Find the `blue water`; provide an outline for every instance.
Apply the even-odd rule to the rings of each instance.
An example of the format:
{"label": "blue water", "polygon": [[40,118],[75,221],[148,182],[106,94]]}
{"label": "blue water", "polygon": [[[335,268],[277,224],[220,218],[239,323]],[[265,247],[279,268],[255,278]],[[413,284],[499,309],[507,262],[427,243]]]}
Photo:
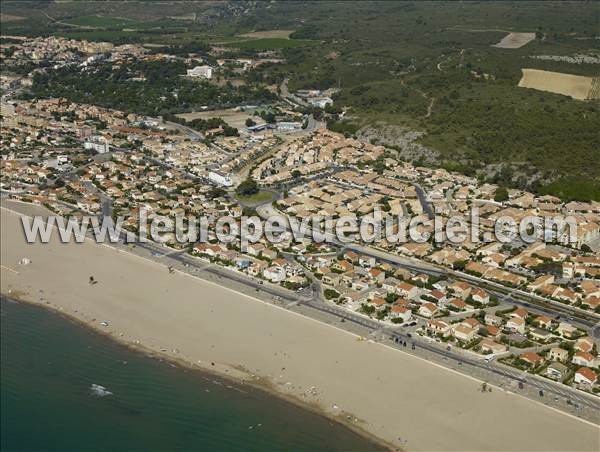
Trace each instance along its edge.
{"label": "blue water", "polygon": [[[338,424],[256,389],[235,385],[209,375],[180,368],[131,350],[54,313],[34,306],[2,299],[1,305],[1,425],[0,438],[2,450],[176,450],[245,451],[291,450],[322,451],[378,450],[377,446]],[[113,394],[103,396],[92,394],[92,384],[100,385]]]}

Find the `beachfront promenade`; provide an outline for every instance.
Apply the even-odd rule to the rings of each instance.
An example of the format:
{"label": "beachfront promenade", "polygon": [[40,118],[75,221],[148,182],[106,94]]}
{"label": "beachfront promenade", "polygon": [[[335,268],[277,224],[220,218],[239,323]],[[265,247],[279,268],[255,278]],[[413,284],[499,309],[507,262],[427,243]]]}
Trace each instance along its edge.
{"label": "beachfront promenade", "polygon": [[[255,279],[231,269],[213,264],[205,260],[151,242],[128,244],[123,241],[109,245],[164,266],[165,271],[170,268],[229,288],[239,293],[247,295],[345,330],[352,333],[386,345],[472,377],[505,390],[514,392],[533,400],[596,423],[600,422],[600,406],[598,398],[539,376],[527,374],[496,361],[488,362],[470,352],[454,348],[448,349],[444,344],[438,343],[414,333],[418,326],[408,327],[391,327],[386,324],[321,300],[314,284],[299,294],[261,280]],[[25,203],[6,201],[2,204],[14,211],[29,215],[48,214],[45,209]],[[404,258],[400,258],[393,263],[413,267],[415,263]],[[421,270],[426,272],[435,270],[426,264]],[[514,303],[514,299],[508,298],[509,302]],[[366,252],[363,246],[360,252]]]}
{"label": "beachfront promenade", "polygon": [[[324,320],[335,324],[335,328],[295,314],[294,309],[305,314],[313,310],[310,306],[300,303],[283,310],[222,287],[186,275],[182,272],[169,273],[164,265],[87,241],[84,245],[25,244],[15,215],[2,210],[2,264],[19,272],[2,271],[2,291],[51,306],[109,333],[117,339],[180,359],[189,364],[259,383],[270,389],[296,398],[399,446],[409,449],[505,449],[534,450],[567,449],[596,450],[598,446],[598,430],[594,426],[514,394],[494,388],[492,393],[480,393],[481,382],[448,370],[391,347],[351,335],[339,327],[359,330],[362,326],[350,321],[338,322],[333,315],[322,313]],[[20,266],[16,263],[25,255],[33,261],[30,265]],[[89,286],[90,273],[100,282]],[[391,345],[383,330],[371,337],[382,336]],[[100,321],[108,321],[109,327],[101,327]],[[57,278],[57,261],[61,277]]]}

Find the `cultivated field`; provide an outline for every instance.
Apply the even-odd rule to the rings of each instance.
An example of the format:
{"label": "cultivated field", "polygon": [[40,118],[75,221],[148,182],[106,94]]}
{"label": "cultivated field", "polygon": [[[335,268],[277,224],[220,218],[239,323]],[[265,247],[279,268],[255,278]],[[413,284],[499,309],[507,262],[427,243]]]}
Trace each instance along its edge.
{"label": "cultivated field", "polygon": [[306,40],[283,38],[262,38],[258,39],[252,39],[245,41],[238,41],[225,44],[228,47],[239,48],[237,49],[260,51],[278,49],[291,48],[316,44],[319,41],[311,40]]}
{"label": "cultivated field", "polygon": [[289,39],[290,34],[294,32],[294,30],[268,30],[264,31],[260,31],[241,34],[239,36],[248,38],[259,39],[277,38],[284,39]]}
{"label": "cultivated field", "polygon": [[531,41],[535,39],[535,33],[522,33],[512,32],[507,35],[499,42],[493,45],[493,47],[503,48],[508,49],[516,49],[522,47]]}
{"label": "cultivated field", "polygon": [[0,13],[0,22],[8,22],[24,20],[26,18],[24,17],[14,15],[6,14],[2,13],[1,15]]}
{"label": "cultivated field", "polygon": [[63,22],[73,25],[83,27],[101,28],[110,27],[117,27],[125,25],[129,23],[134,22],[131,19],[116,17],[93,15],[95,16],[82,16],[66,20]]}
{"label": "cultivated field", "polygon": [[589,98],[594,78],[562,73],[546,71],[534,69],[522,69],[523,75],[518,85],[519,87],[530,88],[568,96],[578,100],[585,100]]}

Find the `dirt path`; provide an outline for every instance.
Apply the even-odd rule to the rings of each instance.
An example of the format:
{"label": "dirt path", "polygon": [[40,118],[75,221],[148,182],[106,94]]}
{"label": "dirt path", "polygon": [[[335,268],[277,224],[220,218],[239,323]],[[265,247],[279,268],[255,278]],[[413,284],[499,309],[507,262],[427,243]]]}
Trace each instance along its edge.
{"label": "dirt path", "polygon": [[400,79],[401,84],[404,86],[414,90],[420,94],[423,98],[430,101],[428,106],[426,115],[423,117],[428,118],[431,116],[433,107],[436,100],[436,98],[435,97],[431,97],[426,93],[418,88],[413,87],[408,85],[403,81],[405,80]]}
{"label": "dirt path", "polygon": [[431,115],[432,111],[436,98],[431,98],[431,100],[427,110],[427,114],[426,114],[425,118],[429,118]]}

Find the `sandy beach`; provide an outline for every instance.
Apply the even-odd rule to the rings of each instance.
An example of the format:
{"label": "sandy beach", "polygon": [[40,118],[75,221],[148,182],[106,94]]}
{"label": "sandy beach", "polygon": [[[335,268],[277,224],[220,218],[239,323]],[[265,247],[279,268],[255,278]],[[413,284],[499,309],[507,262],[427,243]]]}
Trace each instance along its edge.
{"label": "sandy beach", "polygon": [[[1,293],[56,309],[128,344],[163,354],[184,363],[258,385],[306,404],[397,447],[408,450],[500,450],[504,451],[597,450],[600,446],[598,427],[524,398],[495,388],[491,393],[480,393],[481,382],[377,343],[361,340],[347,332],[182,273],[169,274],[165,267],[111,247],[87,241],[82,244],[60,245],[56,236],[50,244],[26,244],[18,215],[1,209]],[[23,256],[31,260],[30,265],[18,265]],[[89,277],[93,275],[98,284],[89,285]]]}

